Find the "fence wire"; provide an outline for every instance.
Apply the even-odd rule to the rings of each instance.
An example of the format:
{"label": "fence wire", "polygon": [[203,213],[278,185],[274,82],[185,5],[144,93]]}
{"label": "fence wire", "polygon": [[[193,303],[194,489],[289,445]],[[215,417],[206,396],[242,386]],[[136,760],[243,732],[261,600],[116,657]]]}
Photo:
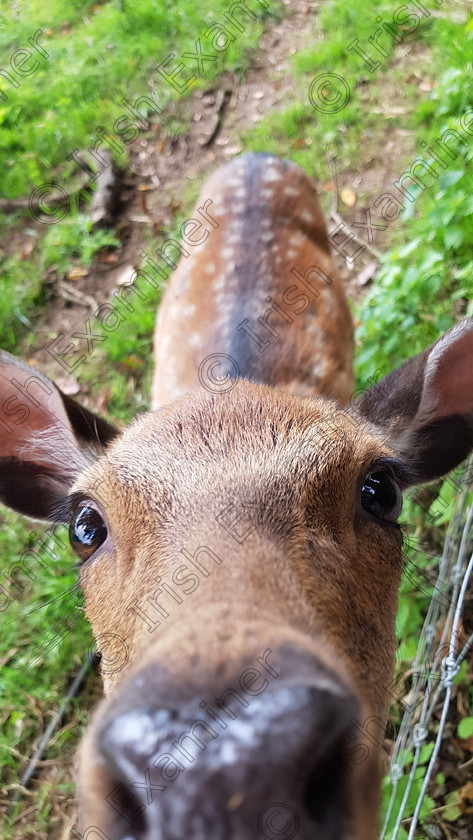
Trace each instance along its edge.
{"label": "fence wire", "polygon": [[[471,495],[471,486],[465,486],[457,498],[453,515],[448,528],[437,579],[422,630],[416,655],[412,668],[412,686],[408,694],[408,701],[393,748],[390,765],[390,782],[391,792],[387,811],[379,840],[398,840],[401,827],[408,833],[408,840],[412,840],[416,836],[421,808],[438,758],[451,701],[453,682],[460,669],[461,664],[473,646],[473,633],[459,645],[459,632],[465,601],[473,570],[473,504],[467,505]],[[438,711],[441,701],[442,706],[432,752],[412,816],[412,803],[408,801],[412,792],[422,747],[433,740],[432,723],[434,711]],[[413,760],[409,771],[403,771],[403,757],[406,751],[413,753]],[[399,806],[395,806],[400,794],[400,781],[407,775],[407,784]],[[433,838],[438,836],[434,826],[427,826],[427,835]],[[395,818],[394,827],[388,832],[388,827]],[[472,460],[466,473],[471,475]],[[438,634],[443,625],[439,641]]]}

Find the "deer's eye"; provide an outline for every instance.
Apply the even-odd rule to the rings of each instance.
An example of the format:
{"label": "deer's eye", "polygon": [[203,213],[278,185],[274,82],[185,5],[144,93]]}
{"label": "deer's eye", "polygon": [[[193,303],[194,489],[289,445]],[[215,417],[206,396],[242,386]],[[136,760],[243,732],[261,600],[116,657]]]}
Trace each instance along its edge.
{"label": "deer's eye", "polygon": [[361,503],[364,509],[378,518],[391,522],[396,522],[400,514],[402,507],[402,494],[396,482],[389,472],[382,470],[377,470],[368,474],[364,480],[361,491]]}
{"label": "deer's eye", "polygon": [[83,562],[90,558],[99,547],[105,542],[108,533],[106,524],[102,515],[92,502],[87,502],[82,504],[74,514],[69,529],[69,536],[71,547],[80,559]]}

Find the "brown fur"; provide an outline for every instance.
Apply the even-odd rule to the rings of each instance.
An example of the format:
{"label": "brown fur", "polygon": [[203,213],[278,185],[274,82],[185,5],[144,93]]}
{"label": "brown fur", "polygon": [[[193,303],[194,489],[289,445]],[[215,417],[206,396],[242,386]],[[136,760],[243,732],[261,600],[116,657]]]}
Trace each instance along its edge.
{"label": "brown fur", "polygon": [[[138,420],[108,452],[108,457],[82,476],[74,489],[100,499],[109,519],[110,547],[98,561],[82,567],[81,582],[86,598],[86,613],[99,640],[113,634],[126,639],[132,669],[126,680],[113,691],[121,673],[105,676],[106,693],[112,693],[87,739],[82,758],[84,778],[89,779],[94,766],[94,733],[122,707],[134,699],[133,673],[145,671],[150,663],[166,663],[167,679],[201,687],[230,683],[245,654],[265,648],[275,650],[292,640],[338,674],[358,698],[360,725],[371,715],[386,718],[386,691],[392,667],[394,639],[393,630],[400,571],[400,535],[396,526],[379,527],[361,507],[358,499],[361,481],[376,458],[392,454],[377,437],[332,404],[319,399],[298,398],[241,380],[230,394],[210,396],[204,394]],[[220,566],[203,557],[209,576],[179,605],[167,596],[158,600],[170,614],[153,633],[132,608],[137,602],[153,616],[146,599],[158,588],[157,575],[170,582],[183,548],[192,554],[205,545],[222,561]],[[377,776],[377,752],[371,745],[369,759],[351,775],[359,811],[353,837],[362,840],[375,836],[377,797],[372,783]],[[216,519],[232,501],[238,511],[251,502],[254,530],[240,546]],[[86,785],[88,822],[104,818],[103,791],[107,785],[98,769],[96,783]],[[148,670],[147,692],[158,698],[162,689],[160,671]],[[140,459],[134,457],[139,439]],[[370,778],[364,791],[364,774]]]}
{"label": "brown fur", "polygon": [[[236,361],[240,376],[302,395],[319,395],[349,401],[353,388],[353,330],[351,316],[342,285],[329,252],[326,227],[313,186],[305,173],[293,164],[267,155],[245,155],[217,171],[205,184],[193,214],[195,220],[205,218],[197,210],[211,200],[206,212],[208,237],[201,245],[187,248],[188,257],[182,257],[163,298],[158,315],[155,339],[156,366],[153,393],[153,407],[158,407],[199,387],[199,363],[212,353],[227,353]],[[261,353],[257,341],[239,327],[247,318],[249,328],[267,345]],[[312,272],[304,282],[304,276],[310,267],[315,267],[322,273]],[[285,314],[271,307],[268,296]],[[206,234],[201,230],[195,233],[196,239]],[[263,317],[269,329],[257,321]]]}
{"label": "brown fur", "polygon": [[[382,535],[358,503],[360,483],[375,459],[390,452],[364,425],[321,399],[303,399],[240,379],[230,393],[199,395],[136,421],[99,464],[83,476],[74,489],[97,495],[110,517],[111,550],[81,571],[87,615],[99,640],[113,634],[126,638],[133,673],[145,671],[149,663],[165,662],[169,678],[203,687],[230,682],[245,655],[262,647],[276,650],[292,640],[340,675],[359,701],[360,724],[371,714],[386,716],[385,690],[393,658],[393,627],[400,570],[398,529],[387,527]],[[156,370],[152,401],[157,408],[199,387],[198,366],[209,353],[226,352],[236,359],[241,376],[300,394],[319,394],[348,402],[353,384],[351,315],[329,252],[324,221],[311,183],[298,167],[273,158],[248,156],[218,171],[205,185],[196,208],[213,199],[207,211],[220,226],[210,231],[207,241],[180,262],[160,306],[155,340]],[[170,581],[183,547],[192,554],[205,545],[223,562],[203,561],[210,573],[180,605],[167,596],[158,600],[170,614],[152,634],[132,605],[154,614],[147,600],[158,587],[157,576]],[[82,790],[88,822],[104,819],[103,798],[108,785],[94,761],[95,735],[116,712],[114,701],[126,707],[134,690],[131,675],[103,708],[87,737],[82,758],[82,778],[97,774]],[[370,745],[368,760],[352,775],[354,814],[353,839],[366,840],[376,835],[378,752]],[[239,513],[250,503],[253,532],[240,545],[216,519],[232,502]],[[279,333],[277,338],[258,324],[257,317],[266,311],[268,294],[294,319],[291,325],[274,311],[268,321]],[[290,273],[294,266],[303,275],[311,265],[321,269],[331,282],[318,281],[316,295]],[[262,354],[256,343],[235,329],[245,316],[261,338],[272,341]],[[297,314],[283,303],[284,293],[295,284],[307,310]],[[159,671],[150,669],[151,693],[160,694]],[[110,694],[122,673],[105,676],[105,691]],[[226,256],[230,241],[234,253]]]}

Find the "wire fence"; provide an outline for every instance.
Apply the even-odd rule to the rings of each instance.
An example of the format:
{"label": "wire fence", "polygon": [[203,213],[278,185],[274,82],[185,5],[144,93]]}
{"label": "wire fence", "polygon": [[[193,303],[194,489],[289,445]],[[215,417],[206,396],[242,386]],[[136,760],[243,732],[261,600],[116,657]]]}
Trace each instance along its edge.
{"label": "wire fence", "polygon": [[[456,499],[454,511],[447,533],[436,582],[420,637],[417,652],[412,668],[412,684],[405,700],[405,709],[392,752],[389,778],[390,798],[379,840],[399,840],[406,837],[410,840],[418,836],[422,805],[433,776],[440,750],[451,703],[454,680],[469,651],[473,648],[473,633],[465,639],[461,620],[473,570],[473,505],[471,501],[471,486],[466,485]],[[413,800],[419,787],[419,771],[422,749],[429,743],[434,745],[413,807]],[[437,838],[445,836],[434,821],[424,827],[425,837]],[[413,756],[409,771],[404,770],[406,754]],[[471,475],[472,460],[467,473]]]}

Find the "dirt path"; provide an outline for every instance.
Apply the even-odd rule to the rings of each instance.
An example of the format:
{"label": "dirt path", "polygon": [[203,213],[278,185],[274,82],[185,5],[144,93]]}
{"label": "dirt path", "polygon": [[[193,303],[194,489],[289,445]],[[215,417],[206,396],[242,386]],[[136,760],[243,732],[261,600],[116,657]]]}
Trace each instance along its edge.
{"label": "dirt path", "polygon": [[286,107],[294,94],[296,82],[291,71],[290,57],[307,43],[314,26],[313,6],[302,0],[283,0],[291,13],[281,24],[267,22],[257,55],[253,56],[243,81],[233,73],[224,73],[213,82],[212,87],[170,105],[165,116],[166,124],[172,121],[189,126],[187,132],[167,137],[164,128],[152,122],[152,129],[142,134],[130,147],[130,165],[122,177],[117,204],[120,210],[113,223],[122,244],[108,263],[98,255],[86,275],[73,280],[52,272],[47,280],[48,300],[34,328],[35,340],[30,358],[64,386],[74,388],[59,365],[44,348],[61,332],[67,336],[82,329],[84,322],[140,265],[140,252],[149,247],[149,236],[162,239],[171,228],[193,181],[202,182],[207,174],[240,152],[242,133],[275,109]]}

